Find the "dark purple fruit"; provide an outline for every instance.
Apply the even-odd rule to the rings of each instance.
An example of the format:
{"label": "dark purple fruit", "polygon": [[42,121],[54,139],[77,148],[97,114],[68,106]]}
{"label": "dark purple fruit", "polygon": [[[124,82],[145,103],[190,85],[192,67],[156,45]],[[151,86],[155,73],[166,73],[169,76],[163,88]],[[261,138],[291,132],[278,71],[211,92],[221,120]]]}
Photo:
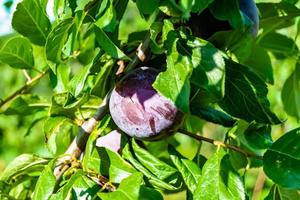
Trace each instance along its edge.
{"label": "dark purple fruit", "polygon": [[158,93],[152,86],[155,79],[159,72],[156,69],[147,67],[141,67],[124,77],[122,81],[118,83],[114,90],[113,90],[110,98],[109,107],[112,118],[118,127],[127,134],[138,139],[157,139],[166,134],[174,130],[176,126],[180,124],[182,116],[181,112],[176,107],[173,103]]}
{"label": "dark purple fruit", "polygon": [[[215,33],[221,31],[232,30],[232,28],[228,22],[228,21],[219,20],[214,17],[209,8],[207,8],[199,14],[200,15],[194,13],[192,14],[190,19],[187,24],[192,30],[195,35],[205,39],[207,39],[213,35]],[[241,11],[242,12],[252,21],[252,25],[249,31],[250,31],[253,37],[257,37],[256,36],[258,32],[259,24],[259,15],[258,10],[254,1],[252,0],[239,0],[239,7]]]}
{"label": "dark purple fruit", "polygon": [[251,20],[253,24],[252,25],[250,29],[250,31],[253,37],[257,37],[256,36],[258,32],[259,26],[259,17],[258,10],[254,1],[252,0],[240,0],[239,3],[240,10]]}

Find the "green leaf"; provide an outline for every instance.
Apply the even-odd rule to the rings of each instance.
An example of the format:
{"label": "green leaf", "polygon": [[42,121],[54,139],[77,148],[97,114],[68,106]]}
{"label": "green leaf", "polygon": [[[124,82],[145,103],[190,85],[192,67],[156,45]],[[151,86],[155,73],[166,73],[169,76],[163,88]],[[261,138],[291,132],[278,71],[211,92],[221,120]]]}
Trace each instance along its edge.
{"label": "green leaf", "polygon": [[48,160],[47,160],[31,154],[23,154],[17,157],[11,162],[9,164],[1,174],[0,179],[1,180],[6,182],[10,182],[12,178],[16,179],[19,176],[23,174],[26,174],[33,171],[41,171],[44,167],[44,165],[48,163]]}
{"label": "green leaf", "polygon": [[94,29],[96,35],[96,39],[101,48],[108,54],[114,58],[121,59],[130,60],[130,58],[123,53],[111,40],[106,34],[100,27],[97,27],[97,24],[95,24]]}
{"label": "green leaf", "polygon": [[[101,97],[103,97],[108,93],[109,79],[110,74],[111,76],[111,71],[113,68],[115,62],[111,59],[107,60],[106,59],[101,68],[100,71],[95,77],[95,83],[92,88],[91,91],[91,93]],[[97,65],[102,65],[102,61],[101,63],[97,63]]]}
{"label": "green leaf", "polygon": [[89,97],[88,95],[84,95],[77,99],[69,93],[60,93],[52,96],[52,103],[50,109],[50,116],[64,116],[69,118],[72,119],[76,118],[75,113],[78,109],[82,105],[87,102],[87,101]]}
{"label": "green leaf", "polygon": [[282,34],[273,32],[263,36],[259,41],[259,45],[267,50],[268,50],[274,53],[279,54],[286,56],[290,56],[297,55],[298,51],[297,45],[296,44],[294,40]]}
{"label": "green leaf", "polygon": [[191,60],[187,56],[183,56],[177,52],[177,47],[176,49],[178,38],[173,42],[172,47],[168,53],[167,58],[167,69],[165,72],[161,72],[157,77],[153,85],[153,86],[159,93],[167,98],[173,102],[174,102],[177,107],[184,112],[189,113],[189,105],[190,87],[189,78],[191,75],[192,69],[192,65]]}
{"label": "green leaf", "polygon": [[121,183],[116,192],[110,193],[101,193],[100,192],[99,197],[104,200],[116,199],[117,200],[122,198],[120,197],[124,197],[122,199],[131,200],[138,199],[139,195],[139,189],[141,185],[143,182],[143,175],[140,173],[135,173],[130,176],[124,179]]}
{"label": "green leaf", "polygon": [[225,55],[211,44],[204,40],[197,38],[191,37],[187,44],[191,49],[192,53],[191,57],[193,62],[194,69],[191,78],[191,82],[199,87],[204,89],[214,96],[215,99],[221,99],[224,95],[225,67],[225,63],[224,59]]}
{"label": "green leaf", "polygon": [[50,104],[44,99],[43,100],[40,96],[28,94],[24,94],[19,96],[11,102],[11,103],[7,109],[4,113],[4,114],[9,115],[30,115],[40,111],[45,111],[49,108]]}
{"label": "green leaf", "polygon": [[71,123],[69,119],[65,117],[49,117],[46,121],[45,119],[44,126],[45,142],[48,149],[53,155],[58,155],[63,153],[68,147],[71,141],[71,137],[72,127]]}
{"label": "green leaf", "polygon": [[[33,200],[48,200],[52,193],[53,193],[56,183],[56,179],[54,175],[53,176],[53,171],[51,167],[48,165],[47,165],[42,172],[36,184],[33,197]],[[50,165],[53,165],[53,163],[51,164],[50,162]],[[54,163],[56,161],[55,159]]]}
{"label": "green leaf", "polygon": [[116,12],[114,8],[113,1],[109,0],[107,8],[106,8],[104,13],[99,17],[95,23],[96,26],[104,30],[105,31],[109,32],[113,32],[118,24],[118,22],[116,18]]}
{"label": "green leaf", "polygon": [[262,124],[251,123],[248,127],[243,133],[245,141],[244,143],[249,147],[256,150],[257,149],[265,149],[269,148],[272,144],[273,143],[271,135],[271,126]]}
{"label": "green leaf", "polygon": [[163,198],[161,194],[159,192],[149,188],[142,186],[143,182],[143,175],[140,173],[135,173],[123,180],[118,188],[115,192],[107,193],[99,193],[98,196],[103,200],[112,200],[110,199],[119,200],[138,200],[142,199],[157,200],[162,200]]}
{"label": "green leaf", "polygon": [[100,135],[102,134],[105,128],[107,128],[108,125],[112,117],[106,116],[99,122],[98,130],[91,133],[86,144],[85,151],[85,155],[83,159],[82,164],[84,170],[87,171],[86,167],[88,164],[91,156],[92,156],[94,149],[95,146],[97,141],[96,141],[99,136]]}
{"label": "green leaf", "polygon": [[69,18],[62,21],[54,27],[54,29],[50,32],[45,45],[45,50],[47,59],[56,63],[62,63],[66,58],[66,57],[63,53],[63,48],[65,45],[69,36],[69,32],[73,24],[73,18]]}
{"label": "green leaf", "polygon": [[271,188],[269,193],[267,197],[263,200],[295,200],[300,198],[300,194],[299,191],[287,189],[279,186],[275,184],[271,187]]}
{"label": "green leaf", "polygon": [[54,74],[51,69],[50,74],[50,76],[51,84],[55,91],[55,92],[59,93],[63,93],[68,91],[68,89],[69,77],[71,72],[71,68],[69,65],[65,64],[60,64],[56,66],[56,73]]}
{"label": "green leaf", "polygon": [[89,74],[90,74],[91,67],[94,65],[90,64],[81,68],[79,72],[75,74],[75,75],[71,80],[69,83],[69,87],[72,94],[76,97],[81,93],[84,87],[84,86]]}
{"label": "green leaf", "polygon": [[[122,152],[123,154],[122,156],[127,160],[139,171],[143,173],[143,175],[147,177],[150,184],[154,187],[161,190],[175,191],[179,189],[182,186],[177,187],[170,184],[159,179],[147,169],[138,161],[136,160],[130,150],[129,144],[127,143]],[[176,183],[177,179],[177,177],[173,177],[176,178],[172,180],[169,182]]]}
{"label": "green leaf", "polygon": [[46,39],[51,29],[51,24],[49,20],[45,11],[45,9],[42,5],[39,0],[24,0],[18,4],[13,16],[12,23],[13,28],[21,34],[28,38],[31,42],[37,45],[44,45],[46,41]]}
{"label": "green leaf", "polygon": [[160,1],[158,0],[154,0],[150,1],[146,0],[136,0],[136,4],[139,10],[142,14],[151,14],[158,8],[159,4]]}
{"label": "green leaf", "polygon": [[181,174],[183,179],[189,190],[193,193],[195,192],[197,186],[201,176],[201,171],[197,164],[190,160],[186,158],[179,154],[173,146],[169,145],[168,151],[169,150],[170,157],[172,161],[177,168]]}
{"label": "green leaf", "polygon": [[263,159],[263,168],[267,176],[279,185],[291,189],[300,189],[300,168],[298,167],[300,164],[300,128],[296,129],[292,130],[287,133],[274,142],[272,146],[265,152]]}
{"label": "green leaf", "polygon": [[80,178],[84,176],[84,174],[82,170],[77,170],[66,183],[66,184],[59,189],[56,193],[51,195],[50,200],[62,200],[69,199],[71,198],[71,194],[72,188],[75,182]]}
{"label": "green leaf", "polygon": [[281,2],[277,3],[258,3],[257,6],[260,11],[260,27],[264,29],[265,32],[270,32],[275,29],[280,29],[284,27],[289,26],[290,26],[293,19],[299,16],[300,16],[300,9],[299,9],[294,5],[284,2]]}
{"label": "green leaf", "polygon": [[200,107],[199,104],[191,104],[191,114],[196,116],[207,121],[214,123],[219,124],[226,127],[233,127],[236,122],[236,120],[234,119],[229,115],[221,111],[214,109],[210,107]]}
{"label": "green leaf", "polygon": [[33,68],[34,66],[33,49],[30,43],[27,39],[21,37],[17,37],[9,40],[0,51],[0,61],[9,65],[14,68],[29,69]]}
{"label": "green leaf", "polygon": [[196,199],[217,200],[215,199],[234,200],[245,200],[245,192],[242,180],[238,173],[234,171],[230,163],[229,156],[225,154],[224,150],[221,149],[208,159],[204,166],[202,170],[202,175],[196,190],[193,196],[195,200]]}
{"label": "green leaf", "polygon": [[300,66],[298,63],[294,71],[285,82],[282,89],[281,97],[284,107],[285,111],[290,115],[296,117],[297,121],[298,120],[300,119]]}
{"label": "green leaf", "polygon": [[183,13],[182,8],[180,6],[176,4],[175,0],[161,0],[160,3],[159,9],[164,13],[169,16],[173,16],[178,17],[182,15]]}
{"label": "green leaf", "polygon": [[254,120],[259,123],[277,124],[281,122],[276,115],[271,112],[269,108],[270,106],[267,96],[268,90],[266,84],[252,71],[248,68],[244,66],[229,60],[226,61],[225,95],[223,99],[220,103],[221,108],[231,115],[235,117],[243,119],[249,122]]}
{"label": "green leaf", "polygon": [[231,26],[235,28],[236,29],[244,27],[244,22],[242,14],[239,9],[239,5],[237,0],[219,0],[217,1],[213,1],[210,5],[210,10],[214,16],[215,17],[220,20],[228,20]]}
{"label": "green leaf", "polygon": [[192,7],[192,10],[191,11],[195,13],[201,13],[204,9],[208,7],[208,5],[214,1],[215,0],[196,0],[198,1],[194,1],[194,3]]}
{"label": "green leaf", "polygon": [[114,183],[119,183],[125,178],[129,176],[136,171],[132,166],[123,159],[122,158],[119,154],[108,149],[101,147],[95,147],[92,151],[88,161],[85,162],[85,164],[84,168],[88,171],[92,171],[100,173],[105,176],[108,176],[110,181]]}
{"label": "green leaf", "polygon": [[177,34],[173,31],[169,21],[164,21],[163,32],[163,38],[166,38],[165,46],[169,47],[167,58],[167,70],[159,74],[154,84],[153,85],[155,89],[175,103],[182,111],[187,112],[189,111],[189,103],[190,87],[189,78],[192,83],[211,94],[214,99],[218,100],[222,98],[224,94],[224,81],[225,69],[224,54],[208,42],[199,38],[193,37],[180,32]]}
{"label": "green leaf", "polygon": [[274,84],[273,73],[272,65],[270,57],[265,49],[264,49],[258,45],[254,45],[252,48],[251,54],[249,56],[244,63],[244,64],[248,66],[256,72],[262,79],[271,84]]}
{"label": "green leaf", "polygon": [[85,6],[91,2],[93,0],[78,0],[76,1],[77,5],[76,10],[74,11],[83,10],[84,10]]}
{"label": "green leaf", "polygon": [[83,175],[81,175],[74,183],[72,187],[72,198],[75,199],[94,199],[94,198],[99,190],[102,189],[96,183],[89,178]]}
{"label": "green leaf", "polygon": [[141,164],[145,167],[157,177],[162,180],[165,179],[170,176],[177,172],[177,170],[168,164],[160,160],[151,154],[146,150],[139,147],[135,140],[133,138],[132,143],[133,150],[135,153],[135,155]]}

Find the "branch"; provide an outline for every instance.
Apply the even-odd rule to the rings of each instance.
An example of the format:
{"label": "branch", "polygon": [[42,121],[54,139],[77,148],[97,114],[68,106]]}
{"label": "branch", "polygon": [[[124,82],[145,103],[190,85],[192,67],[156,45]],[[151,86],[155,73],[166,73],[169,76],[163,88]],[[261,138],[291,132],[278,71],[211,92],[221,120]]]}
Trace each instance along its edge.
{"label": "branch", "polygon": [[100,175],[96,175],[96,176],[89,173],[87,173],[87,176],[95,182],[100,186],[102,187],[101,190],[106,190],[110,192],[112,192],[116,191],[116,186],[115,186],[111,183],[109,181],[106,177]]}
{"label": "branch", "polygon": [[204,141],[212,144],[216,146],[220,146],[233,150],[242,154],[243,154],[248,157],[252,157],[257,159],[259,160],[263,160],[263,157],[258,155],[251,152],[249,152],[240,148],[236,146],[225,143],[221,141],[216,140],[202,136],[198,135],[195,134],[182,129],[180,129],[179,132],[183,134],[193,138],[199,141]]}
{"label": "branch", "polygon": [[133,69],[137,66],[139,62],[143,62],[147,60],[147,49],[149,48],[150,42],[150,31],[145,37],[145,38],[141,44],[139,46],[136,51],[136,55],[132,60],[126,67],[125,72],[131,71]]}
{"label": "branch", "polygon": [[258,200],[263,189],[266,179],[266,177],[262,169],[259,169],[259,171],[255,185],[254,189],[253,190],[252,200]]}
{"label": "branch", "polygon": [[108,110],[108,104],[110,96],[110,92],[109,92],[99,107],[93,117],[83,123],[79,128],[78,134],[77,135],[72,142],[68,148],[65,153],[66,155],[58,160],[58,162],[54,170],[54,174],[56,178],[56,179],[58,183],[60,179],[64,173],[70,166],[68,165],[69,161],[73,160],[74,159],[78,159],[83,151],[84,151],[86,143],[90,134],[95,128],[100,120],[101,120]]}
{"label": "branch", "polygon": [[24,92],[25,91],[30,88],[34,85],[49,72],[49,70],[45,70],[47,71],[42,72],[38,75],[30,80],[26,82],[26,84],[24,85],[9,96],[5,99],[0,102],[0,108],[13,99]]}

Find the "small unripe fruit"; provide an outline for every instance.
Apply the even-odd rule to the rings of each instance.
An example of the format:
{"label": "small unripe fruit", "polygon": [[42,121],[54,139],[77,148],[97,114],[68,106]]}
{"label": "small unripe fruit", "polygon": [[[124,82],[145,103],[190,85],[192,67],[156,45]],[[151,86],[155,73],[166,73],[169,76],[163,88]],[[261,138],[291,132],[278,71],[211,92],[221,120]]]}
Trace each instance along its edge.
{"label": "small unripe fruit", "polygon": [[159,72],[156,69],[147,67],[142,67],[135,70],[131,73],[125,76],[123,80],[119,82],[113,91],[110,98],[109,107],[112,118],[118,127],[128,135],[140,139],[157,139],[174,130],[176,126],[180,124],[182,117],[181,113],[172,102],[159,94],[152,86]]}

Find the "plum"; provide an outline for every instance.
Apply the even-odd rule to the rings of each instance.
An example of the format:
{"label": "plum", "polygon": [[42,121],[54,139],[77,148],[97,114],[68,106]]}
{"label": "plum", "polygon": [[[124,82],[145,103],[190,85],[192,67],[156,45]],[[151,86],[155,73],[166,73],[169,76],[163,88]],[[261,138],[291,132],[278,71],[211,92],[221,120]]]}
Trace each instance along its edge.
{"label": "plum", "polygon": [[109,103],[109,108],[112,118],[118,127],[127,134],[138,139],[151,140],[158,139],[174,131],[179,126],[183,116],[173,103],[163,96],[158,93],[152,86],[159,72],[158,70],[148,67],[142,67],[135,70],[131,73],[125,76],[116,86],[112,92]]}
{"label": "plum", "polygon": [[257,33],[258,33],[259,25],[259,19],[258,10],[254,1],[252,0],[239,0],[239,7],[240,9],[252,22],[253,23],[250,29],[252,36],[256,37]]}
{"label": "plum", "polygon": [[121,147],[121,137],[122,137],[121,133],[117,130],[116,130],[111,131],[111,132],[104,136],[99,137],[96,141],[96,146],[99,147],[104,147],[110,149],[110,150],[115,152],[120,153]]}
{"label": "plum", "polygon": [[[228,21],[224,21],[216,19],[211,12],[209,8],[207,8],[198,15],[199,14],[193,14],[187,24],[193,31],[195,35],[205,39],[207,39],[215,33],[219,31],[231,30],[233,28],[229,25]],[[256,36],[258,32],[259,24],[259,19],[258,10],[254,1],[252,0],[239,0],[239,7],[241,11],[246,16],[252,21],[252,25],[249,31],[253,37],[257,37]]]}

